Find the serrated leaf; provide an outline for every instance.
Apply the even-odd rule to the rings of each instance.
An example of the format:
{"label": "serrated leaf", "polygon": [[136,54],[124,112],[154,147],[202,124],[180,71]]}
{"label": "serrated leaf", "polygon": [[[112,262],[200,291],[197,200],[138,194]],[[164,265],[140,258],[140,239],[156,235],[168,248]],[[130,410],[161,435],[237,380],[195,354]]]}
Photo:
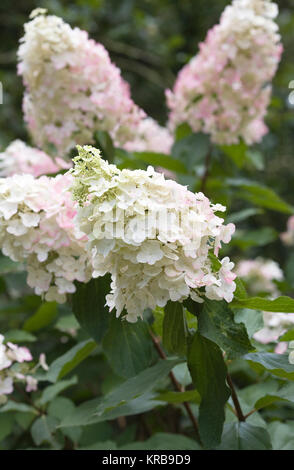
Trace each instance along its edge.
{"label": "serrated leaf", "polygon": [[[0,415],[0,442],[6,438],[12,431],[13,427],[14,417],[11,413],[4,413]],[[1,410],[1,406],[0,408]]]}
{"label": "serrated leaf", "polygon": [[12,329],[6,332],[5,333],[5,342],[9,342],[18,343],[18,344],[24,342],[35,342],[37,338],[36,337],[36,336],[26,331],[21,330],[17,329]]}
{"label": "serrated leaf", "polygon": [[254,364],[258,364],[261,368],[266,370],[276,376],[286,378],[289,380],[294,380],[294,365],[289,363],[288,355],[284,354],[266,353],[258,352],[256,353],[250,353],[245,355],[244,359]]}
{"label": "serrated leaf", "polygon": [[32,316],[27,319],[23,326],[24,331],[32,332],[37,331],[47,326],[52,323],[55,318],[57,314],[57,302],[44,302]]}
{"label": "serrated leaf", "polygon": [[34,422],[31,428],[31,433],[34,443],[38,446],[44,443],[49,443],[53,447],[57,449],[61,447],[60,445],[53,436],[55,429],[59,421],[52,417],[43,415]]}
{"label": "serrated leaf", "polygon": [[203,309],[198,320],[198,330],[201,335],[215,343],[228,354],[228,357],[236,357],[245,354],[253,349],[248,337],[246,329],[243,323],[236,323],[234,319],[234,315],[225,301],[215,301],[206,299],[203,305]]}
{"label": "serrated leaf", "polygon": [[237,230],[234,234],[232,239],[231,244],[243,250],[245,250],[251,247],[258,246],[264,246],[274,241],[278,238],[278,234],[276,230],[271,227],[263,227],[256,230]]}
{"label": "serrated leaf", "polygon": [[38,414],[37,410],[32,406],[25,403],[16,402],[14,401],[8,400],[4,405],[0,407],[0,413],[11,412],[11,411],[16,412],[27,413]]}
{"label": "serrated leaf", "polygon": [[148,325],[140,319],[135,323],[130,323],[120,318],[111,317],[109,328],[103,340],[103,349],[112,368],[120,377],[132,377],[153,364],[157,358],[149,331]]}
{"label": "serrated leaf", "polygon": [[182,162],[165,154],[158,153],[154,152],[133,152],[134,157],[139,160],[140,160],[149,165],[161,167],[174,172],[185,174],[188,172],[184,162]]}
{"label": "serrated leaf", "polygon": [[181,123],[176,129],[175,133],[175,137],[176,141],[184,138],[191,134],[192,134],[193,131],[192,130],[188,123]]}
{"label": "serrated leaf", "polygon": [[197,333],[195,334],[188,350],[188,365],[194,385],[197,389],[201,397],[201,403],[199,409],[199,428],[200,436],[204,444],[209,448],[219,444],[225,418],[224,407],[230,395],[230,392],[226,383],[227,369],[220,349],[216,344]]}
{"label": "serrated leaf", "polygon": [[154,394],[149,394],[165,376],[172,370],[174,366],[180,363],[180,359],[168,359],[164,360],[159,360],[157,364],[141,372],[135,377],[129,379],[109,392],[105,397],[92,400],[83,404],[76,408],[75,412],[61,423],[61,427],[76,426],[82,426],[115,418],[119,416],[125,416],[144,412],[159,405],[158,401],[153,400]]}
{"label": "serrated leaf", "polygon": [[245,325],[249,338],[252,338],[254,334],[255,333],[263,328],[264,324],[263,317],[263,312],[256,310],[244,309],[240,309],[235,312],[234,318],[236,323],[242,323]]}
{"label": "serrated leaf", "polygon": [[47,373],[42,376],[42,380],[47,380],[51,382],[55,382],[65,376],[81,363],[85,359],[90,355],[93,350],[97,347],[96,343],[90,340],[87,340],[79,343],[64,354],[58,358],[51,364],[49,369]]}
{"label": "serrated leaf", "polygon": [[166,433],[156,433],[148,439],[142,442],[137,442],[129,443],[119,448],[121,450],[184,450],[202,450],[198,443],[194,440],[183,435],[178,434]]}
{"label": "serrated leaf", "polygon": [[289,214],[291,214],[294,212],[294,208],[286,202],[272,190],[272,189],[262,185],[261,183],[252,181],[244,178],[245,179],[228,179],[227,182],[230,185],[239,187],[243,190],[238,193],[238,197],[248,201],[255,205],[269,209]]}
{"label": "serrated leaf", "polygon": [[268,433],[265,428],[254,426],[251,424],[244,422],[236,423],[230,423],[225,425],[222,437],[221,445],[216,450],[270,450],[272,447],[270,437]]}
{"label": "serrated leaf", "polygon": [[279,338],[279,342],[287,341],[287,342],[289,341],[293,341],[294,339],[294,329],[292,329],[290,330],[285,333]]}
{"label": "serrated leaf", "polygon": [[183,392],[178,392],[170,391],[161,393],[153,399],[173,404],[175,404],[187,402],[193,402],[200,403],[201,399],[201,398],[197,390],[191,390]]}
{"label": "serrated leaf", "polygon": [[248,295],[244,284],[242,280],[238,277],[235,280],[236,288],[234,294],[234,296],[241,299],[249,297],[248,296]]}
{"label": "serrated leaf", "polygon": [[282,423],[278,421],[275,421],[268,424],[267,428],[271,438],[273,446],[273,450],[294,450],[294,421],[289,421],[285,423]]}
{"label": "serrated leaf", "polygon": [[230,305],[234,308],[246,308],[255,310],[259,310],[273,312],[294,313],[294,299],[290,297],[285,296],[281,296],[273,300],[266,299],[261,297],[254,297],[243,299],[245,298],[238,298],[235,296],[234,300]]}
{"label": "serrated leaf", "polygon": [[187,349],[187,328],[183,305],[178,302],[173,302],[169,301],[164,309],[165,313],[163,321],[163,333],[162,338],[164,347],[168,352],[177,354],[185,356]]}
{"label": "serrated leaf", "polygon": [[188,170],[193,168],[197,165],[202,164],[209,150],[210,146],[210,140],[208,135],[201,133],[195,133],[176,141],[173,146],[171,152],[173,157],[183,162]]}
{"label": "serrated leaf", "polygon": [[82,328],[97,342],[101,341],[105,334],[109,325],[110,317],[109,308],[105,306],[106,301],[105,297],[110,291],[110,275],[107,275],[102,278],[94,279],[87,283],[77,283],[77,288],[72,297],[72,306],[73,312]]}
{"label": "serrated leaf", "polygon": [[43,405],[51,401],[60,393],[71,386],[76,384],[77,382],[77,376],[75,376],[68,380],[66,380],[60,381],[53,385],[49,385],[49,386],[45,388],[40,399],[39,400],[39,405]]}
{"label": "serrated leaf", "polygon": [[246,162],[246,158],[247,146],[244,141],[239,143],[240,144],[231,145],[227,145],[221,146],[222,151],[235,163],[238,168],[242,168]]}
{"label": "serrated leaf", "polygon": [[252,216],[261,214],[264,212],[260,209],[254,208],[248,208],[237,212],[229,214],[226,218],[226,222],[229,223],[238,223]]}

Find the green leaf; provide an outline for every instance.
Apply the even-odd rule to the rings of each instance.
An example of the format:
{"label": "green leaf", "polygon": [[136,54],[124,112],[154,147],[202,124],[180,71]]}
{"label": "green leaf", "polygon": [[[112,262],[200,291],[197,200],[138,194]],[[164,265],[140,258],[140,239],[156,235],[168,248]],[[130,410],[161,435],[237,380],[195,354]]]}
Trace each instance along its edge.
{"label": "green leaf", "polygon": [[112,317],[109,328],[103,340],[103,349],[112,368],[120,377],[132,377],[153,364],[157,358],[149,331],[148,325],[140,319],[135,323],[130,323],[120,318]]}
{"label": "green leaf", "polygon": [[96,342],[100,342],[104,336],[108,328],[110,319],[109,308],[105,306],[105,298],[110,290],[110,275],[107,275],[102,278],[94,279],[87,283],[78,283],[76,291],[72,297],[72,309],[80,325]]}
{"label": "green leaf", "polygon": [[201,397],[201,402],[199,410],[199,428],[200,436],[204,444],[209,448],[219,444],[225,418],[224,407],[230,395],[226,382],[227,371],[221,350],[216,344],[197,333],[196,332],[188,349],[188,365],[194,385],[197,389]]}
{"label": "green leaf", "polygon": [[272,447],[270,437],[268,433],[265,428],[254,426],[246,422],[240,422],[235,423],[230,423],[225,425],[222,437],[221,445],[216,450],[270,450]]}
{"label": "green leaf", "polygon": [[162,338],[164,347],[169,353],[173,353],[178,354],[183,356],[186,354],[187,346],[187,327],[185,318],[184,309],[182,304],[178,302],[173,302],[169,301],[165,308],[165,313],[163,321],[163,334]]}
{"label": "green leaf", "polygon": [[267,428],[271,438],[273,446],[273,450],[294,450],[294,421],[289,421],[285,423],[282,423],[278,421],[275,421],[268,424]]}
{"label": "green leaf", "polygon": [[25,403],[21,403],[9,400],[4,404],[4,405],[0,407],[0,413],[4,413],[9,411],[27,413],[38,414],[38,413],[34,407]]}
{"label": "green leaf", "polygon": [[245,250],[251,247],[259,246],[263,246],[268,244],[274,241],[278,238],[278,232],[271,227],[264,227],[259,229],[247,231],[248,230],[236,230],[232,239],[231,244],[236,246],[243,250]]}
{"label": "green leaf", "polygon": [[163,324],[164,314],[164,309],[160,307],[157,306],[153,311],[152,313],[154,318],[154,321],[152,325],[152,328],[156,335],[162,337]]}
{"label": "green leaf", "polygon": [[256,310],[245,309],[241,309],[236,311],[234,316],[236,324],[237,323],[242,323],[245,325],[249,338],[252,338],[254,334],[255,333],[263,328],[264,324],[263,317],[263,312]]}
{"label": "green leaf", "polygon": [[258,182],[250,181],[252,180],[242,179],[228,179],[227,183],[232,186],[236,186],[241,188],[241,190],[238,194],[239,197],[250,202],[255,205],[269,209],[274,210],[285,213],[290,214],[294,213],[294,208],[287,203],[271,189],[265,186]]}
{"label": "green leaf", "polygon": [[51,364],[48,372],[43,376],[42,375],[42,380],[47,380],[51,382],[55,382],[65,376],[81,363],[85,359],[86,359],[97,346],[96,343],[90,340],[86,340],[78,344],[72,348],[64,354],[58,358]]}
{"label": "green leaf", "polygon": [[17,343],[28,342],[32,342],[36,341],[37,338],[29,332],[17,329],[12,329],[6,332],[5,333],[5,342],[13,342]]}
{"label": "green leaf", "polygon": [[264,156],[261,152],[254,150],[248,149],[246,153],[246,157],[248,162],[254,167],[258,170],[260,171],[264,169]]}
{"label": "green leaf", "polygon": [[187,402],[193,402],[200,403],[201,399],[201,398],[197,390],[190,390],[188,391],[182,392],[178,392],[170,391],[161,393],[154,398],[154,399],[172,404],[177,404]]}
{"label": "green leaf", "polygon": [[222,266],[222,265],[220,261],[217,257],[212,251],[209,251],[208,253],[208,257],[210,260],[213,273],[214,272],[218,272]]}
{"label": "green leaf", "polygon": [[258,352],[256,353],[250,353],[245,355],[244,359],[248,361],[252,364],[256,364],[261,367],[261,370],[266,370],[276,376],[286,378],[289,380],[294,380],[294,365],[289,363],[288,355],[281,354],[267,353]]}
{"label": "green leaf", "polygon": [[238,168],[242,168],[246,162],[246,158],[247,146],[244,142],[240,142],[239,144],[231,145],[227,145],[221,146],[221,150],[235,163]]}
{"label": "green leaf", "polygon": [[143,412],[158,406],[159,402],[151,399],[155,396],[149,394],[158,384],[173,368],[173,367],[181,362],[179,359],[167,359],[165,360],[159,360],[157,364],[141,372],[135,377],[129,379],[109,392],[105,397],[92,400],[84,403],[78,407],[72,415],[67,417],[61,424],[61,426],[81,426],[103,421],[114,419],[119,416],[125,416]]}
{"label": "green leaf", "polygon": [[[0,442],[6,438],[12,431],[13,427],[14,417],[11,413],[2,413],[4,414],[0,414]],[[0,408],[1,410],[1,406]]]}
{"label": "green leaf", "polygon": [[230,304],[232,308],[246,308],[256,310],[260,310],[264,311],[275,312],[294,313],[294,299],[286,296],[281,296],[273,300],[265,299],[261,297],[254,297],[243,299],[245,298],[239,298],[235,297],[232,303]]}
{"label": "green leaf", "polygon": [[209,151],[210,145],[210,140],[208,135],[201,133],[196,133],[183,138],[175,142],[172,148],[172,156],[178,160],[182,161],[185,165],[188,170],[190,170],[196,166],[203,163],[206,156]]}
{"label": "green leaf", "polygon": [[24,331],[32,332],[37,331],[47,326],[52,323],[55,318],[57,314],[57,302],[44,302],[32,316],[27,319],[23,326]]}
{"label": "green leaf", "polygon": [[60,445],[53,436],[53,434],[56,428],[58,421],[54,418],[47,416],[43,415],[34,422],[31,428],[31,433],[34,443],[38,446],[44,443],[49,443],[53,447],[57,449],[61,447]]}
{"label": "green leaf", "polygon": [[245,286],[243,282],[240,278],[237,277],[235,280],[236,288],[234,294],[235,297],[240,298],[247,298],[248,296]]}
{"label": "green leaf", "polygon": [[112,163],[114,160],[115,149],[111,138],[109,134],[105,131],[96,131],[94,136],[96,147],[100,149],[102,153],[104,159],[107,159],[109,163]]}
{"label": "green leaf", "polygon": [[60,381],[55,384],[47,386],[42,393],[42,395],[38,402],[41,406],[46,404],[51,401],[60,393],[71,386],[76,384],[77,382],[77,376],[73,376],[71,379]]}
{"label": "green leaf", "polygon": [[127,401],[120,402],[117,406],[111,407],[101,414],[97,415],[97,407],[99,407],[101,403],[101,399],[95,399],[88,401],[77,407],[74,413],[66,418],[61,424],[60,427],[64,428],[65,427],[86,426],[116,419],[121,416],[131,416],[149,411],[163,404],[161,402],[154,400],[154,393],[149,392]]}
{"label": "green leaf", "polygon": [[248,337],[248,335],[244,324],[235,322],[233,313],[230,309],[225,301],[215,301],[206,299],[203,305],[203,309],[198,320],[198,330],[200,334],[215,343],[228,354],[228,357],[233,358],[245,354],[253,349]]}
{"label": "green leaf", "polygon": [[187,169],[184,163],[168,155],[154,152],[133,152],[134,157],[139,160],[149,165],[161,167],[174,172],[180,173],[187,174]]}
{"label": "green leaf", "polygon": [[78,450],[108,450],[106,451],[113,450],[117,450],[117,445],[114,441],[108,440],[107,441],[99,442],[94,443],[87,446],[83,446],[78,448]]}
{"label": "green leaf", "polygon": [[166,433],[156,433],[147,440],[142,442],[135,442],[129,443],[119,448],[121,450],[202,450],[198,443],[194,440],[183,435],[178,434]]}
{"label": "green leaf", "polygon": [[261,214],[264,212],[260,209],[254,208],[248,208],[237,212],[229,214],[226,218],[226,222],[229,223],[238,223],[252,216]]}
{"label": "green leaf", "polygon": [[73,413],[74,413],[75,407],[73,401],[68,398],[64,397],[60,396],[62,397],[57,397],[52,400],[49,404],[47,411],[48,415],[55,418],[59,421],[60,421]]}
{"label": "green leaf", "polygon": [[288,341],[286,342],[290,341],[293,341],[294,339],[294,329],[292,329],[288,331],[279,338],[279,342]]}
{"label": "green leaf", "polygon": [[182,123],[176,128],[175,135],[175,141],[180,140],[192,134],[192,130],[188,123]]}

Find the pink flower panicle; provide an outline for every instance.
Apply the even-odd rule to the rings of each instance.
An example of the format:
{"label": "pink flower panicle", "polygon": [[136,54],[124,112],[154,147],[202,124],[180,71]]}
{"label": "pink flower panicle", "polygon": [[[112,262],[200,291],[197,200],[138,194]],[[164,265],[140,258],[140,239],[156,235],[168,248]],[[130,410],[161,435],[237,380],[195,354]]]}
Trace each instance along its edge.
{"label": "pink flower panicle", "polygon": [[55,163],[51,157],[39,149],[30,147],[25,143],[20,140],[14,140],[0,155],[0,176],[4,177],[19,174],[30,174],[36,177],[47,174],[52,174],[57,173],[61,169],[70,167],[62,159],[56,158]]}
{"label": "pink flower panicle", "polygon": [[277,5],[269,0],[233,0],[232,4],[226,7],[221,17],[220,22],[209,31],[204,42],[200,44],[199,53],[180,71],[173,89],[166,92],[168,106],[170,110],[169,126],[173,131],[180,123],[187,122],[194,132],[202,132],[210,134],[213,142],[219,144],[236,144],[242,139],[249,145],[260,141],[267,131],[264,119],[271,95],[271,81],[275,74],[282,52],[278,27],[274,20],[278,13]]}
{"label": "pink flower panicle", "polygon": [[[47,15],[43,9],[39,9],[31,15],[32,20],[25,24],[25,33],[18,51],[19,66],[17,71],[21,74],[26,89],[23,102],[25,119],[33,139],[37,146],[46,150],[53,145],[57,156],[64,158],[75,145],[94,143],[94,135],[96,131],[107,131],[111,136],[116,146],[132,148],[132,150],[154,150],[157,133],[160,137],[157,141],[156,152],[169,147],[161,140],[162,133],[166,134],[163,140],[171,140],[168,132],[150,119],[145,119],[145,112],[133,102],[128,84],[122,79],[120,70],[111,61],[108,53],[104,46],[88,38],[88,33],[77,28],[72,28],[59,17]],[[150,135],[150,126],[156,135]]]}

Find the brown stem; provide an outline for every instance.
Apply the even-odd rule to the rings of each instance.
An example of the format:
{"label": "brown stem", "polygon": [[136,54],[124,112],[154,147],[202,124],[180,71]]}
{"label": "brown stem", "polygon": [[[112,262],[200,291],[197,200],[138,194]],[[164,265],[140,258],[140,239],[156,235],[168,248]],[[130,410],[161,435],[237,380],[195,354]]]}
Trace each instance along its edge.
{"label": "brown stem", "polygon": [[255,412],[258,411],[256,409],[252,409],[250,412],[245,415],[245,419],[246,419],[250,416]]}
{"label": "brown stem", "polygon": [[[183,404],[190,419],[194,428],[197,438],[197,440],[201,443],[199,432],[198,424],[197,420],[194,415],[188,402],[183,402]],[[167,358],[165,354],[160,345],[159,340],[158,338],[154,336],[153,331],[149,330],[154,345],[159,355],[162,359],[166,360]],[[183,392],[184,390],[180,383],[177,381],[175,376],[172,371],[168,374],[173,384],[175,389],[180,392]]]}
{"label": "brown stem", "polygon": [[239,400],[236,393],[235,388],[232,381],[231,377],[228,373],[227,376],[227,381],[229,386],[231,390],[231,394],[232,398],[235,408],[237,417],[240,422],[244,422],[246,419],[246,418],[243,414]]}

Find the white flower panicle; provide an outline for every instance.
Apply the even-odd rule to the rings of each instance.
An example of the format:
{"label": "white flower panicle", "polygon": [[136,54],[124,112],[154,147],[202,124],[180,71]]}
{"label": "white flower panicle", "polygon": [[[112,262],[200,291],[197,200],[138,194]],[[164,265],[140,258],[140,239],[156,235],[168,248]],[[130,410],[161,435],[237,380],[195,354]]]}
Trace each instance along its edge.
{"label": "white flower panicle", "polygon": [[223,225],[223,220],[214,213],[226,209],[219,204],[214,205],[201,193],[194,194],[174,181],[165,179],[163,174],[155,172],[151,166],[146,170],[120,170],[114,165],[109,164],[101,158],[100,151],[90,146],[78,147],[79,156],[74,159],[75,167],[70,171],[74,178],[72,190],[74,199],[80,203],[76,221],[79,230],[88,236],[87,248],[93,264],[93,276],[97,277],[109,272],[112,276],[111,292],[107,297],[107,304],[111,309],[115,308],[118,317],[125,308],[127,321],[134,322],[141,316],[146,308],[164,307],[168,300],[181,301],[189,297],[198,302],[202,302],[204,296],[211,299],[231,301],[235,287],[233,269],[234,264],[227,257],[220,261],[216,257],[222,242],[228,243],[235,228],[233,224]]}
{"label": "white flower panicle", "polygon": [[67,299],[65,294],[75,292],[74,280],[87,281],[90,276],[87,257],[84,247],[85,237],[76,230],[73,221],[76,212],[68,189],[72,180],[70,175],[58,175],[53,178],[42,176],[36,179],[31,175],[16,175],[0,180],[0,244],[3,254],[15,261],[26,261],[28,274],[27,282],[35,291],[39,295],[44,295],[45,300],[63,302]]}
{"label": "white flower panicle", "polygon": [[167,99],[170,112],[170,128],[174,129],[183,122],[187,122],[194,132],[203,132],[211,135],[212,141],[218,144],[236,144],[242,139],[249,145],[260,140],[267,131],[264,118],[270,100],[271,90],[270,82],[275,74],[282,52],[278,27],[274,20],[278,13],[277,5],[269,0],[233,0],[232,5],[226,7],[221,17],[220,22],[209,31],[204,42],[200,44],[199,53],[181,70],[175,83],[173,91],[167,90]]}
{"label": "white flower panicle", "polygon": [[39,364],[33,369],[26,363],[32,361],[32,356],[29,350],[25,347],[20,347],[15,344],[10,342],[4,343],[4,336],[0,334],[0,405],[4,404],[7,400],[7,396],[13,392],[14,388],[14,382],[19,381],[26,384],[26,391],[29,392],[37,389],[37,380],[30,374],[34,373]]}
{"label": "white flower panicle", "polygon": [[55,174],[63,168],[69,168],[70,165],[66,164],[62,159],[56,158],[55,163],[51,157],[39,149],[30,147],[30,146],[20,140],[14,140],[0,155],[0,176],[3,177],[11,176],[17,174],[31,174],[36,177],[47,174]]}
{"label": "white flower panicle", "polygon": [[[23,103],[25,118],[30,132],[37,146],[47,150],[53,145],[57,155],[63,158],[77,144],[94,143],[95,131],[108,131],[116,145],[122,147],[127,146],[137,150],[152,150],[156,142],[159,146],[156,151],[169,147],[170,134],[149,118],[145,123],[145,112],[135,105],[130,94],[129,85],[122,79],[120,71],[111,61],[108,53],[102,45],[88,38],[88,33],[77,28],[72,28],[59,17],[47,15],[45,10],[38,9],[31,20],[25,26],[25,33],[18,51],[19,72],[22,76],[26,90]],[[155,135],[150,135],[149,127]],[[138,147],[132,142],[136,140]]]}

